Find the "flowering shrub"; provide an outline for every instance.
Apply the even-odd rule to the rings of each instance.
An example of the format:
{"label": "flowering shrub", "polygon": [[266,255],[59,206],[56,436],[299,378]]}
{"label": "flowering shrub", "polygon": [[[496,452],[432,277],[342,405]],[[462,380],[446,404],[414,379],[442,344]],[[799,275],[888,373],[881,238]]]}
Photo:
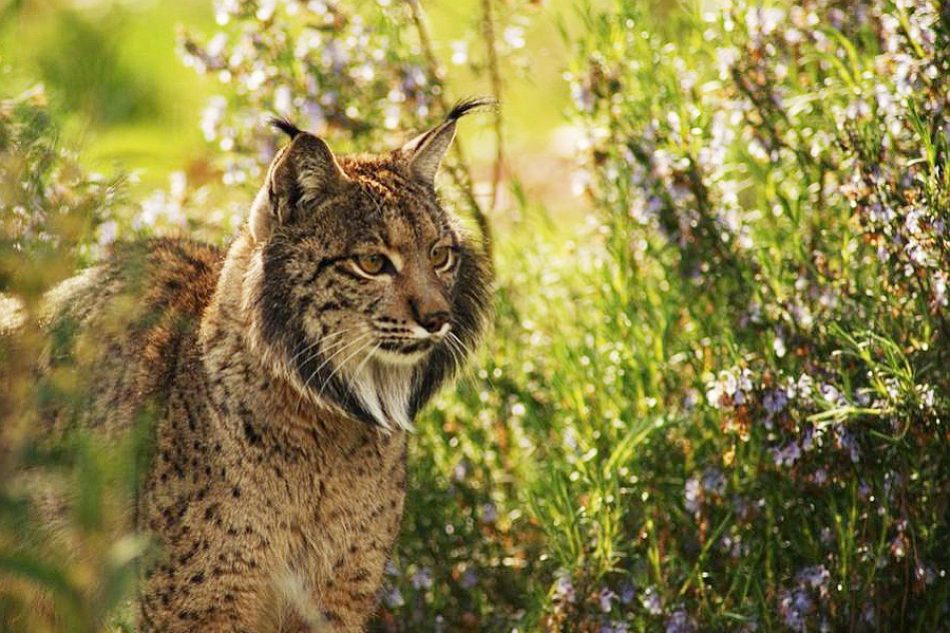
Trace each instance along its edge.
{"label": "flowering shrub", "polygon": [[419,47],[408,45],[400,27],[408,24],[405,3],[376,12],[356,13],[335,2],[262,2],[227,0],[216,3],[216,20],[222,29],[203,45],[187,34],[181,41],[185,63],[199,72],[215,75],[228,94],[213,97],[202,115],[201,128],[207,141],[216,142],[227,158],[224,184],[259,183],[261,170],[273,156],[277,140],[267,126],[268,117],[275,114],[288,117],[317,134],[349,140],[361,148],[379,146],[381,132],[421,128],[435,114],[434,99],[442,90],[437,78],[431,76]]}
{"label": "flowering shrub", "polygon": [[[0,214],[0,360],[0,608],[0,631],[44,631],[50,625],[30,601],[38,590],[52,595],[63,631],[100,631],[107,615],[116,613],[134,588],[138,562],[147,549],[147,537],[122,530],[122,511],[131,503],[137,479],[135,465],[145,436],[132,433],[121,441],[103,445],[84,433],[65,444],[42,437],[43,424],[35,412],[58,401],[82,396],[66,366],[41,383],[35,378],[36,359],[50,350],[34,316],[40,313],[44,292],[99,255],[101,237],[115,230],[115,216],[124,208],[119,180],[85,172],[72,152],[60,146],[41,87],[0,102]],[[76,501],[71,518],[53,532],[25,499],[24,486],[43,480],[50,494],[61,493]]]}
{"label": "flowering shrub", "polygon": [[[666,461],[648,476],[657,487],[680,475],[685,516],[677,517],[666,498],[641,504],[656,532],[628,550],[634,578],[656,587],[655,615],[666,614],[666,630],[689,630],[675,602],[706,623],[741,618],[749,627],[838,630],[934,627],[941,618],[945,533],[939,509],[946,503],[947,468],[944,421],[950,411],[947,374],[946,271],[950,269],[947,156],[950,149],[949,16],[934,2],[818,2],[770,8],[733,3],[717,14],[683,18],[676,45],[628,6],[594,18],[592,33],[579,45],[570,78],[578,122],[584,127],[580,180],[597,207],[607,240],[606,264],[623,280],[605,294],[626,302],[623,311],[666,349],[659,360],[673,370],[655,396],[685,426],[662,439]],[[663,292],[661,314],[650,314],[642,304]],[[638,572],[637,560],[653,565]]]}
{"label": "flowering shrub", "polygon": [[100,174],[89,174],[80,167],[74,154],[56,143],[54,127],[50,119],[42,85],[15,97],[4,95],[0,105],[0,171],[4,176],[0,190],[1,234],[0,288],[6,291],[26,284],[35,292],[72,273],[77,264],[90,256],[87,246],[99,225],[111,220],[112,210],[120,203],[118,180],[108,180]]}
{"label": "flowering shrub", "polygon": [[[339,149],[350,151],[394,147],[409,139],[407,132],[426,129],[435,117],[447,112],[451,104],[445,93],[443,64],[434,51],[423,10],[418,0],[395,3],[385,0],[359,11],[335,0],[219,0],[215,3],[216,21],[223,28],[204,43],[186,31],[179,40],[184,62],[201,74],[213,74],[222,85],[223,93],[212,98],[202,114],[201,128],[207,141],[216,143],[224,157],[224,184],[229,185],[256,185],[276,149],[276,140],[266,124],[274,114],[290,118],[309,130],[328,139]],[[517,52],[524,46],[522,16],[515,3],[505,14],[510,23],[498,39],[494,33],[493,2],[484,2],[488,64],[480,64],[468,54],[468,40],[452,42],[451,63],[491,73],[496,98],[501,89],[498,56]],[[464,152],[457,141],[453,158],[445,167],[457,186],[447,192],[468,206],[487,242],[490,238],[488,224],[474,190]]]}

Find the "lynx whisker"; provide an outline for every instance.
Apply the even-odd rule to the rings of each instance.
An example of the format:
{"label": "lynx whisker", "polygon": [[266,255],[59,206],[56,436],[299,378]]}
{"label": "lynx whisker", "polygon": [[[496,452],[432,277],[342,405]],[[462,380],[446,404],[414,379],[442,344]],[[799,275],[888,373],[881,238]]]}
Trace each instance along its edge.
{"label": "lynx whisker", "polygon": [[449,331],[446,336],[446,340],[451,342],[458,350],[461,355],[460,364],[471,354],[471,351],[457,335],[453,332]]}
{"label": "lynx whisker", "polygon": [[[331,341],[328,345],[320,347],[312,352],[300,365],[305,366],[321,354],[325,354],[335,350],[340,351],[353,341],[340,337],[356,329],[355,328],[348,328],[339,332],[333,333],[317,341],[307,348],[311,349],[328,338],[337,338],[338,340]],[[304,389],[300,392],[295,410],[298,414],[301,407],[305,400],[306,389],[310,381],[332,358],[327,359],[311,373],[304,385]]]}
{"label": "lynx whisker", "polygon": [[378,350],[381,346],[382,342],[378,341],[375,345],[359,364],[354,372],[354,375],[358,376],[366,364],[373,356]]}
{"label": "lynx whisker", "polygon": [[[366,338],[370,336],[370,332],[363,332],[354,339],[347,341],[330,356],[325,359],[310,375],[304,385],[304,391],[308,388],[310,382],[317,373],[334,359],[346,350],[351,348],[363,342]],[[320,390],[321,394],[328,381],[334,375],[331,373],[330,377],[325,381],[323,386]]]}
{"label": "lynx whisker", "polygon": [[[361,343],[370,333],[364,332],[354,339],[338,341],[329,349],[335,349],[334,353],[323,360],[318,367],[313,370],[304,383],[297,405],[297,410],[299,411],[311,382],[316,375],[336,357],[347,350]],[[318,393],[321,398],[326,386],[332,378],[335,372],[335,368],[331,373],[329,377],[325,380]],[[320,352],[316,352],[311,358],[318,356]]]}
{"label": "lynx whisker", "polygon": [[289,363],[292,366],[299,357],[305,353],[306,353],[327,340],[328,339],[342,333],[335,333],[327,336],[322,337],[307,344],[301,343],[302,349],[294,354]]}
{"label": "lynx whisker", "polygon": [[445,345],[454,362],[458,365],[464,361],[464,355],[461,350],[456,346],[458,345],[452,337],[447,336],[444,340]]}
{"label": "lynx whisker", "polygon": [[[288,364],[293,367],[297,359],[304,354],[313,349],[317,346],[340,337],[355,329],[352,327],[346,329],[324,335],[306,345],[300,344],[304,347],[292,357]],[[327,351],[327,348],[323,348],[322,351]],[[309,362],[309,359],[303,363]]]}
{"label": "lynx whisker", "polygon": [[[325,354],[337,349],[347,344],[350,340],[344,339],[334,341],[329,344],[318,349],[313,349],[314,346],[310,346],[311,352],[304,360],[301,364],[301,366],[305,366],[321,354]],[[318,367],[317,370],[318,372],[321,367]]]}
{"label": "lynx whisker", "polygon": [[[340,373],[349,361],[351,359],[367,348],[372,344],[372,340],[363,344],[350,354],[341,362],[335,365],[329,376],[324,381],[320,388],[318,393],[322,396],[325,389],[329,382],[339,373]],[[357,340],[361,341],[365,341],[365,336]]]}

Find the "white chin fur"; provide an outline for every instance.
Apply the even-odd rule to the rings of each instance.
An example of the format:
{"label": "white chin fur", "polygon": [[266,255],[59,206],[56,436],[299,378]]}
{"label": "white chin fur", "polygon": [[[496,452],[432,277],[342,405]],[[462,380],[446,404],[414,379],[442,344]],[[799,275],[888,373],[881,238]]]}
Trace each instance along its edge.
{"label": "white chin fur", "polygon": [[394,364],[388,361],[381,352],[377,351],[369,361],[361,364],[356,373],[348,376],[351,388],[366,409],[384,429],[391,430],[395,428],[410,431],[414,429],[409,414],[409,406],[415,362]]}

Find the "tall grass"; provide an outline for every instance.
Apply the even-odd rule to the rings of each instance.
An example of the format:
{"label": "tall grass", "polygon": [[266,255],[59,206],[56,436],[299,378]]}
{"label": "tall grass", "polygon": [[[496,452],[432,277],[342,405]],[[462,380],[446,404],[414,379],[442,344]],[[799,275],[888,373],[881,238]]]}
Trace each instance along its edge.
{"label": "tall grass", "polygon": [[[819,2],[763,5],[731,3],[706,14],[691,6],[649,12],[630,2],[578,6],[578,19],[561,30],[571,53],[564,66],[574,103],[565,120],[578,134],[575,188],[589,215],[588,230],[570,235],[514,183],[515,224],[494,239],[498,283],[494,332],[466,376],[427,410],[412,443],[410,488],[404,524],[373,631],[476,631],[938,630],[947,615],[948,418],[950,407],[948,296],[950,196],[950,13],[937,2]],[[252,186],[273,149],[258,123],[267,109],[296,116],[343,147],[370,149],[430,117],[451,100],[441,76],[447,65],[418,4],[344,5],[234,2],[220,5],[222,32],[206,41],[186,35],[179,44],[189,64],[222,80],[221,93],[203,114],[203,131],[222,152],[222,173],[231,187]],[[92,629],[135,589],[123,566],[144,551],[136,548],[114,572],[116,590],[106,598],[79,598],[92,572],[56,567],[55,547],[40,541],[25,549],[47,567],[25,567],[7,554],[33,532],[24,498],[4,486],[0,516],[0,572],[37,585],[75,587],[55,594],[62,613],[81,611]],[[189,214],[189,194],[182,182],[166,195],[95,216],[106,223],[67,243],[48,261],[43,240],[18,251],[13,236],[4,253],[31,262],[26,271],[62,271],[95,254],[86,244]],[[488,41],[471,65],[503,96],[507,55],[527,54],[503,43],[507,26],[521,26],[531,7],[489,3]],[[478,197],[465,151],[454,160],[444,183],[449,202],[484,222],[489,207]],[[6,273],[2,292],[22,298],[28,313],[51,279]],[[5,428],[25,428],[17,405],[34,397],[29,382],[10,373]],[[29,461],[29,442],[4,442],[6,469]],[[6,143],[7,157],[35,156],[47,141]],[[76,490],[110,491],[85,470],[76,465]],[[15,367],[13,345],[25,344],[4,338],[4,369]],[[96,539],[102,557],[120,545],[104,537]],[[6,114],[3,140],[17,127]]]}

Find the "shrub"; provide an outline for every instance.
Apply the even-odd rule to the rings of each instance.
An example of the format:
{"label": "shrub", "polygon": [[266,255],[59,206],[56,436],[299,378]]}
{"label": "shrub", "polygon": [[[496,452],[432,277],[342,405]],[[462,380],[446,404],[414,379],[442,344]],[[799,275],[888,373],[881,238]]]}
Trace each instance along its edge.
{"label": "shrub", "polygon": [[[120,180],[84,172],[73,154],[58,145],[56,129],[49,116],[42,88],[0,102],[0,154],[2,231],[0,235],[0,497],[0,631],[96,631],[133,591],[137,562],[146,549],[146,537],[122,530],[122,513],[134,496],[143,436],[137,434],[103,445],[93,434],[79,433],[62,442],[43,434],[44,426],[36,413],[43,407],[81,397],[76,378],[65,366],[42,382],[35,380],[35,361],[50,349],[37,324],[43,293],[97,256],[100,241],[110,240],[115,228],[113,213],[122,207]],[[48,526],[36,505],[59,496],[73,500],[67,520],[61,525]],[[51,595],[55,613],[37,610],[33,600],[40,591]],[[42,485],[44,495],[29,495],[31,487]]]}
{"label": "shrub", "polygon": [[[605,233],[604,296],[614,307],[598,310],[646,334],[620,340],[660,350],[654,361],[640,360],[627,371],[659,370],[663,387],[647,391],[675,425],[642,454],[641,503],[632,503],[625,560],[635,585],[653,588],[648,601],[669,630],[727,626],[730,621],[794,629],[932,629],[941,618],[946,586],[941,582],[947,469],[944,421],[948,412],[946,298],[948,185],[948,15],[934,3],[809,3],[769,8],[735,3],[719,14],[678,16],[674,44],[668,25],[653,29],[645,16],[625,4],[589,17],[590,30],[578,44],[571,76],[577,119],[586,132],[581,172]],[[574,577],[591,578],[590,566],[572,569],[568,558],[560,563]]]}

